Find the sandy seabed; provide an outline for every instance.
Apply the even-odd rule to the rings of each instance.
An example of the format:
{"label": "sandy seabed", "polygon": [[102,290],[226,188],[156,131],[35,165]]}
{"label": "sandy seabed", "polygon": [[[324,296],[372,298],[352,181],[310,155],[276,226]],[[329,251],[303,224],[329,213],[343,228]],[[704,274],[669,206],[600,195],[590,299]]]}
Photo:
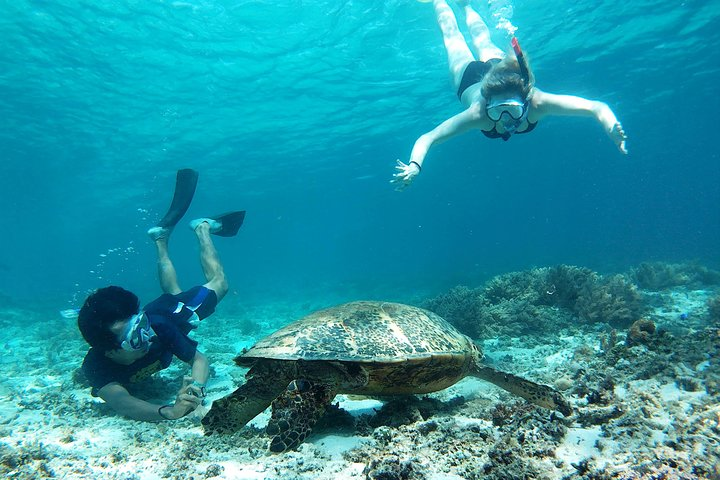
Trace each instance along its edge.
{"label": "sandy seabed", "polygon": [[[626,341],[627,332],[591,325],[570,325],[548,335],[493,338],[482,342],[489,364],[562,390],[577,410],[568,418],[531,405],[479,380],[466,379],[446,390],[430,395],[383,400],[340,397],[298,451],[277,455],[267,453],[268,439],[262,431],[268,411],[233,436],[204,436],[197,416],[174,422],[144,423],[117,417],[84,386],[77,372],[86,349],[73,321],[55,315],[8,307],[0,315],[3,378],[0,382],[0,472],[4,478],[239,479],[497,479],[720,479],[720,331],[707,321],[707,300],[713,291],[676,288],[653,293],[653,308],[646,317],[658,328],[635,343]],[[233,366],[232,357],[263,335],[307,312],[307,306],[282,305],[226,310],[224,305],[193,334],[213,364],[208,400],[224,397],[243,381],[245,370]],[[178,361],[142,386],[144,397],[159,403],[171,401],[187,367]],[[221,329],[211,327],[216,321],[225,326]]]}

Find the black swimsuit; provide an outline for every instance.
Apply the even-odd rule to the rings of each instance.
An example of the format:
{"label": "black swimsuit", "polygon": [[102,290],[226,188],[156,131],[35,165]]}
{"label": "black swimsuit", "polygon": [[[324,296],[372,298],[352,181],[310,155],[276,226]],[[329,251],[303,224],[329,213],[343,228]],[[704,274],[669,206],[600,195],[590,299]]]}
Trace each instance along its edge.
{"label": "black swimsuit", "polygon": [[461,99],[463,93],[471,86],[481,82],[485,76],[495,64],[500,63],[501,59],[497,58],[492,58],[485,62],[479,61],[471,61],[466,67],[459,86],[457,94],[459,99]]}
{"label": "black swimsuit", "polygon": [[[492,58],[485,62],[479,61],[473,61],[468,64],[461,79],[457,94],[460,100],[463,93],[471,86],[481,82],[485,76],[495,64],[499,63],[502,59]],[[487,138],[502,138],[505,142],[513,135],[506,131],[502,134],[498,133],[494,125],[492,130],[488,131],[480,130]],[[517,134],[527,133],[533,130],[536,126],[538,122],[532,123],[528,121],[526,130],[515,132]]]}

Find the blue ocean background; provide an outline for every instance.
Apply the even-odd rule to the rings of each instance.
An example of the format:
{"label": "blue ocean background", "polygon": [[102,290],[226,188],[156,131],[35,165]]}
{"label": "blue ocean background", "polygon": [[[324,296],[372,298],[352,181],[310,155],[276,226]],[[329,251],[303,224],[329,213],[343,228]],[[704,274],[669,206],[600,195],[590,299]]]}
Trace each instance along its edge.
{"label": "blue ocean background", "polygon": [[[124,285],[148,301],[158,294],[154,248],[144,232],[164,214],[171,197],[176,169],[190,167],[200,171],[198,190],[187,219],[237,209],[248,211],[239,237],[216,239],[235,301],[257,303],[307,300],[315,304],[362,298],[410,301],[461,284],[476,285],[498,273],[566,263],[606,272],[622,271],[643,261],[697,261],[714,268],[720,266],[720,153],[716,143],[720,105],[720,1],[606,1],[514,0],[512,20],[542,90],[607,101],[625,126],[630,154],[623,157],[592,119],[553,118],[542,121],[534,133],[502,142],[471,132],[432,149],[421,174],[407,191],[397,192],[390,183],[396,159],[407,160],[415,138],[462,109],[450,85],[444,49],[431,5],[414,1],[153,1],[19,0],[0,4],[0,215],[0,292],[6,301],[57,309],[78,307],[89,290],[110,284]],[[185,288],[202,281],[193,234],[183,226],[172,235],[171,251]],[[505,48],[510,44],[506,31],[493,28],[493,39]],[[472,3],[488,19],[498,4]]]}

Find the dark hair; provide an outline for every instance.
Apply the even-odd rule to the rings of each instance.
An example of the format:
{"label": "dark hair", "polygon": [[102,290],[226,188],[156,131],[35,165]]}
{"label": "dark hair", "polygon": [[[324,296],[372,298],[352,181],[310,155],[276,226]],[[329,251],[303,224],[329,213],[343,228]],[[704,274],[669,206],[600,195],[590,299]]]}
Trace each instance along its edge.
{"label": "dark hair", "polygon": [[110,286],[97,290],[87,297],[78,315],[78,327],[85,341],[92,346],[104,350],[110,350],[118,347],[116,337],[110,330],[110,326],[117,321],[127,318],[139,312],[139,299],[134,293],[117,286]]}
{"label": "dark hair", "polygon": [[526,82],[522,75],[517,58],[514,53],[509,53],[506,57],[499,62],[495,64],[484,78],[481,93],[485,99],[490,99],[492,96],[509,92],[515,92],[521,95],[521,97],[528,100],[534,86],[535,80],[532,71],[527,63],[529,77]]}

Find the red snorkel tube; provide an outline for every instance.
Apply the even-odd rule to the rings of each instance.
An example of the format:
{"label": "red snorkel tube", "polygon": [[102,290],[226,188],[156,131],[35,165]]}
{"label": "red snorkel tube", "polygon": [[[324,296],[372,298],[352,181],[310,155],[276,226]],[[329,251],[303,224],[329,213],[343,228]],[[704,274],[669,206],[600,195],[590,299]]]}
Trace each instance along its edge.
{"label": "red snorkel tube", "polygon": [[530,81],[529,71],[527,65],[523,52],[516,37],[513,36],[511,40],[511,44],[519,64],[520,72],[521,76],[527,85],[529,85]]}

